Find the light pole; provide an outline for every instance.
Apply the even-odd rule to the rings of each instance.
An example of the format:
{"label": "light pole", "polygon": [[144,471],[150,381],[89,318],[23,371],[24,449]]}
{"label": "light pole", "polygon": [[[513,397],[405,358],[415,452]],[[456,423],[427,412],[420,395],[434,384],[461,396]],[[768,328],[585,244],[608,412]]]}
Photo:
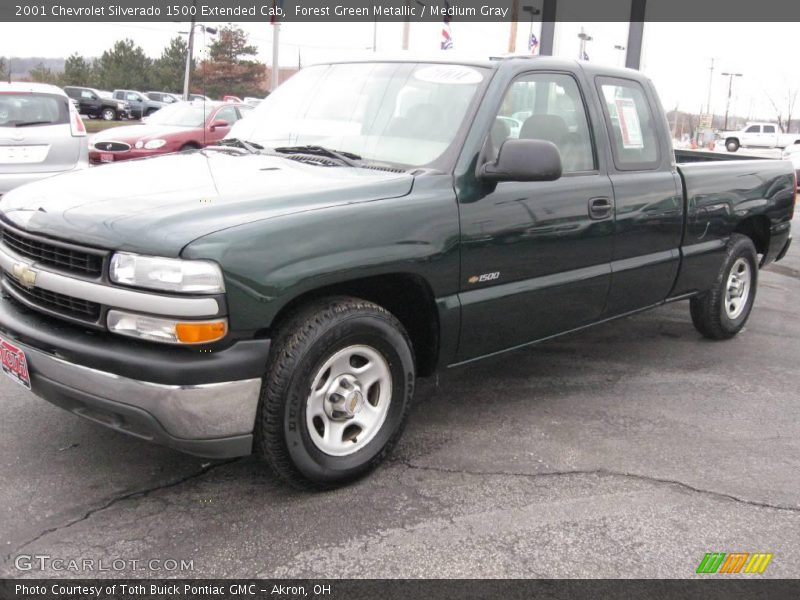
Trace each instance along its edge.
{"label": "light pole", "polygon": [[622,45],[616,45],[615,44],[614,49],[620,52],[622,66],[626,65],[625,64],[625,56],[626,46]]}
{"label": "light pole", "polygon": [[[194,43],[194,35],[196,27],[200,27],[202,32],[217,35],[217,29],[205,26],[199,23],[195,23],[193,18],[188,33],[189,37],[186,63],[185,68],[183,92],[183,100],[188,100],[191,76],[191,69],[193,57]],[[185,35],[188,32],[178,32]]]}
{"label": "light pole", "polygon": [[[406,51],[409,49],[410,27],[410,17],[406,16],[404,20],[402,43],[402,50]],[[426,4],[418,0],[415,0],[415,2],[418,6],[422,8],[426,7]],[[409,13],[411,8],[410,6],[411,2],[407,0],[405,5],[409,7]]]}
{"label": "light pole", "polygon": [[706,107],[706,114],[712,114],[711,106],[710,105],[711,101],[712,87],[714,67],[715,58],[712,57],[710,60],[711,61],[710,68],[709,82],[708,87],[708,93]]}
{"label": "light pole", "polygon": [[530,5],[524,5],[522,8],[523,12],[529,13],[530,17],[530,24],[528,40],[528,46],[529,52],[533,52],[533,48],[531,48],[531,42],[533,34],[533,30],[534,16],[541,14],[541,10],[534,6]]}
{"label": "light pole", "polygon": [[728,118],[731,99],[732,93],[732,82],[735,77],[742,77],[742,73],[733,73],[723,72],[721,76],[726,76],[729,78],[728,93],[727,97],[726,108],[723,130],[727,130],[728,124]]}
{"label": "light pole", "polygon": [[581,28],[581,32],[577,35],[580,40],[579,60],[588,60],[588,56],[586,53],[586,43],[593,40],[592,36],[589,35],[584,32],[583,28]]}

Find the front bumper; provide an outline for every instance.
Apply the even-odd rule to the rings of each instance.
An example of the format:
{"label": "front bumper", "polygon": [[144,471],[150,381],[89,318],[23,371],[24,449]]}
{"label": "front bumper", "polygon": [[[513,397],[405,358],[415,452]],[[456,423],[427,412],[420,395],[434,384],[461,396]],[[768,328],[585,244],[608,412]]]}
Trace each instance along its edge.
{"label": "front bumper", "polygon": [[221,458],[248,455],[252,450],[253,432],[261,385],[261,376],[269,352],[270,340],[252,340],[235,343],[226,349],[209,353],[160,347],[93,333],[28,310],[10,298],[4,297],[0,299],[0,336],[24,351],[28,362],[32,391],[42,398],[75,414],[121,432],[199,456]]}

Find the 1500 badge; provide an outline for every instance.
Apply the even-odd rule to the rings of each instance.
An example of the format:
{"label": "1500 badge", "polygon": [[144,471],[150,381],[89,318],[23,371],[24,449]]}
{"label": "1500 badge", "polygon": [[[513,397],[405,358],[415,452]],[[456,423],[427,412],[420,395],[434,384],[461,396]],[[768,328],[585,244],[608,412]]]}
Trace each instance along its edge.
{"label": "1500 badge", "polygon": [[493,272],[469,277],[468,283],[472,284],[483,283],[493,281],[499,279],[500,275],[500,272]]}

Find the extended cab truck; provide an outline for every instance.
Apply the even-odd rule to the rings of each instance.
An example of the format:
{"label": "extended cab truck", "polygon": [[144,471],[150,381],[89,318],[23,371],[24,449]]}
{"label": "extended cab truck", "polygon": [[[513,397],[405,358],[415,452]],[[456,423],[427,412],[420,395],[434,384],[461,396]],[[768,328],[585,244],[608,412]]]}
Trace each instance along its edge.
{"label": "extended cab truck", "polygon": [[[416,378],[671,301],[690,299],[692,321],[704,336],[727,339],[741,331],[753,307],[759,267],[783,257],[789,245],[796,184],[790,162],[763,160],[675,165],[667,123],[651,83],[638,72],[539,57],[457,63],[396,61],[332,64],[306,68],[272,94],[217,147],[118,164],[33,184],[11,192],[0,203],[0,263],[5,297],[0,302],[0,334],[6,373],[45,399],[122,432],[204,456],[231,457],[257,451],[280,476],[293,483],[332,486],[364,474],[385,456],[403,428]],[[507,116],[528,114],[513,133]]]}
{"label": "extended cab truck", "polygon": [[800,135],[794,134],[784,134],[775,123],[748,123],[743,130],[735,131],[725,131],[720,133],[720,138],[724,140],[726,148],[729,152],[736,152],[740,147],[761,148],[784,148],[794,144],[800,144]]}

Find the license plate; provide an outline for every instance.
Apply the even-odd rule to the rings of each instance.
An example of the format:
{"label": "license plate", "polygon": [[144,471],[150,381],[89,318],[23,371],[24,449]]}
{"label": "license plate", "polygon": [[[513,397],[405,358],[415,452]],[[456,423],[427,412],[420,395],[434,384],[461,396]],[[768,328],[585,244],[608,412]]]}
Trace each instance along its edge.
{"label": "license plate", "polygon": [[2,356],[2,371],[13,380],[29,390],[31,389],[30,373],[29,373],[27,360],[25,354],[20,348],[1,338],[0,339],[0,353]]}
{"label": "license plate", "polygon": [[113,162],[114,160],[114,155],[111,153],[101,153],[100,156],[100,161],[108,163],[109,162]]}

